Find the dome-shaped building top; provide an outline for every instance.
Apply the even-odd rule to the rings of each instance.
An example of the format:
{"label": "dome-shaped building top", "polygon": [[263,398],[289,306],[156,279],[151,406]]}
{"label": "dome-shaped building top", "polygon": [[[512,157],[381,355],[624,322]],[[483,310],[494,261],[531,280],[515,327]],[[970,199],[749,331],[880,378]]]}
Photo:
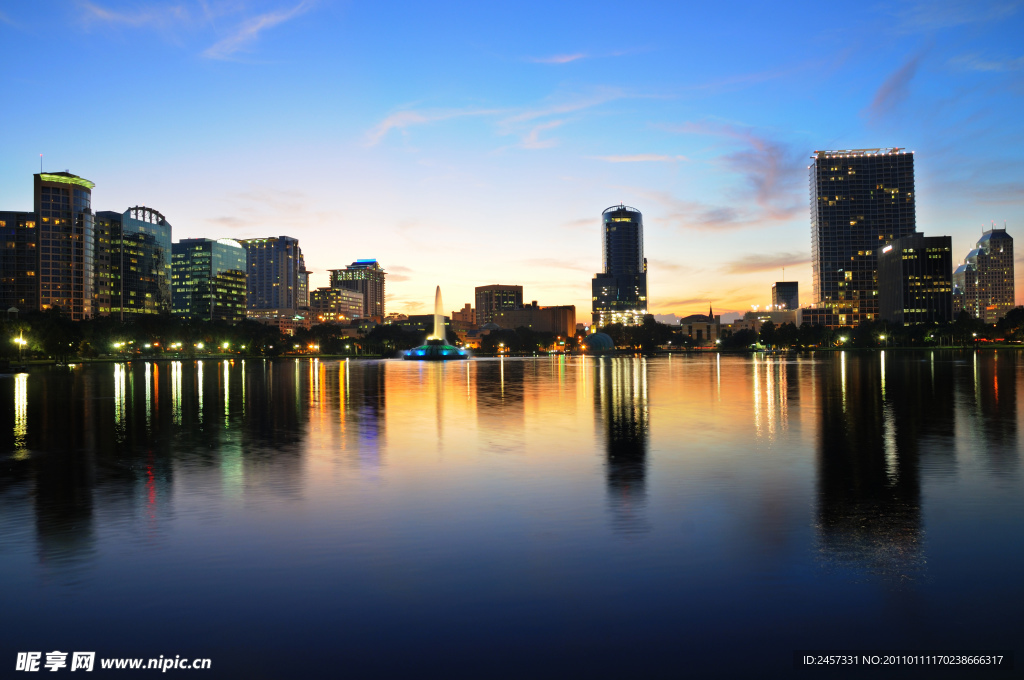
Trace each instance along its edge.
{"label": "dome-shaped building top", "polygon": [[589,353],[602,353],[614,351],[615,347],[614,341],[608,334],[599,332],[588,335],[584,339],[584,343]]}

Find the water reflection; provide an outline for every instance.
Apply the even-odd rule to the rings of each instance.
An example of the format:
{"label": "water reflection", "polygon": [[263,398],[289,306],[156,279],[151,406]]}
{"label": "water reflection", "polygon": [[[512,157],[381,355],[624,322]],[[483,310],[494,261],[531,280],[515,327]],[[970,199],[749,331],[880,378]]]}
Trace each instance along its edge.
{"label": "water reflection", "polygon": [[636,534],[648,531],[646,483],[649,424],[649,413],[647,379],[647,360],[642,358],[606,358],[595,361],[596,372],[594,398],[597,406],[596,413],[606,441],[606,461],[608,498],[615,530],[627,534]]}

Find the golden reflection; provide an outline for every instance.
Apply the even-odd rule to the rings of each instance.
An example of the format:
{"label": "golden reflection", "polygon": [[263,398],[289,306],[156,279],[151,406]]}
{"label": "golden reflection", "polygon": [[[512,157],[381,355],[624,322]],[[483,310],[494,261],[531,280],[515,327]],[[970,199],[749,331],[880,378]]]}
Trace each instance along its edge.
{"label": "golden reflection", "polygon": [[127,396],[126,391],[126,365],[119,363],[114,363],[114,390],[115,420],[115,428],[119,441],[124,434],[126,401]]}
{"label": "golden reflection", "polygon": [[223,389],[224,393],[224,409],[225,425],[229,424],[230,418],[230,410],[229,406],[230,400],[230,381],[229,362],[226,360],[222,360],[224,385]]}
{"label": "golden reflection", "polygon": [[182,365],[181,361],[175,361],[171,363],[171,389],[172,411],[172,420],[175,425],[180,425],[182,421]]}
{"label": "golden reflection", "polygon": [[845,412],[847,407],[847,383],[846,360],[846,355],[845,350],[840,352],[841,360],[840,364],[841,376],[841,394],[843,411]]}
{"label": "golden reflection", "polygon": [[203,360],[196,361],[197,371],[197,387],[198,409],[198,421],[201,426],[203,422],[204,405],[203,407],[203,385],[204,381],[203,370]]}
{"label": "golden reflection", "polygon": [[240,363],[241,375],[241,386],[242,394],[241,398],[242,416],[244,419],[246,407],[246,376],[245,372],[246,366],[245,359],[242,359]]}
{"label": "golden reflection", "polygon": [[886,353],[883,349],[880,353],[881,388],[881,392],[883,403],[886,398]]}
{"label": "golden reflection", "polygon": [[27,388],[28,373],[20,373],[15,376],[14,387],[15,420],[14,425],[14,438],[15,460],[21,460],[27,457],[28,453],[26,444],[28,424],[27,411],[27,405],[28,401]]}

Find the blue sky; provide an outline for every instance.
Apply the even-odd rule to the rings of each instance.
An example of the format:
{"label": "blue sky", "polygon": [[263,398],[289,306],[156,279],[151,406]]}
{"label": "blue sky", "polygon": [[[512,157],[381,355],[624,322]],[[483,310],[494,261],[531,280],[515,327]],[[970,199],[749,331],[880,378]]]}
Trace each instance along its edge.
{"label": "blue sky", "polygon": [[575,304],[581,320],[590,317],[590,279],[600,266],[600,212],[619,201],[643,211],[652,312],[683,315],[705,310],[738,311],[770,301],[770,285],[782,275],[800,282],[802,303],[811,302],[807,165],[814,150],[898,146],[916,151],[918,230],[952,236],[956,259],[962,258],[991,220],[1024,237],[1024,45],[1024,2],[751,3],[372,3],[331,0],[181,0],[173,1],[0,1],[0,71],[6,96],[1,115],[0,209],[31,209],[31,178],[43,153],[46,170],[69,170],[95,182],[94,209],[122,210],[141,203],[162,211],[174,227],[174,238],[291,235],[300,239],[315,285],[327,285],[326,270],[366,257],[377,257],[388,270],[388,311],[427,311],[440,283],[448,309],[460,308],[477,284],[518,283],[540,304]]}

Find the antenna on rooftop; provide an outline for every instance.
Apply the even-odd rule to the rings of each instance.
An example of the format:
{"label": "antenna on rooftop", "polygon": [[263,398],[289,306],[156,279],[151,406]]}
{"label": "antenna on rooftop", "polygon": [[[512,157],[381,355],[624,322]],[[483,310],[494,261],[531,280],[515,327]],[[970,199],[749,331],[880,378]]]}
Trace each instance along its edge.
{"label": "antenna on rooftop", "polygon": [[43,171],[43,154],[41,153],[39,154],[40,160],[40,172],[42,175]]}

